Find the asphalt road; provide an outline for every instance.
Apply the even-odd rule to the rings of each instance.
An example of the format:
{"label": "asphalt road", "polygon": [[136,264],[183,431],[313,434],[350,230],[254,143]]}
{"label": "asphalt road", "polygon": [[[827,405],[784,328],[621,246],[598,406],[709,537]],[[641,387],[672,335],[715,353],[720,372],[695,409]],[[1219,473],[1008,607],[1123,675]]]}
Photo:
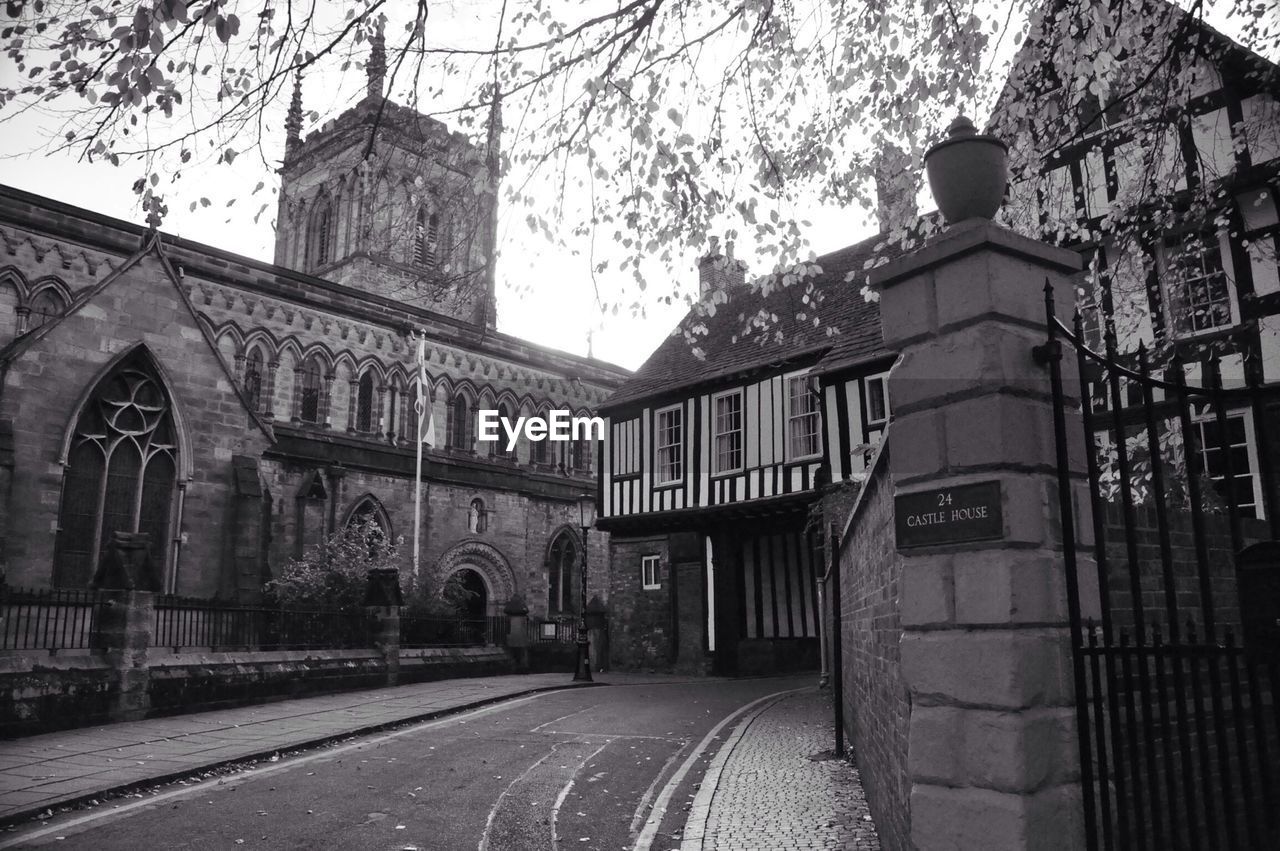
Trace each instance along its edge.
{"label": "asphalt road", "polygon": [[812,685],[813,675],[793,678],[616,685],[534,695],[461,715],[316,750],[218,780],[159,788],[150,795],[59,815],[47,823],[0,835],[0,847],[84,849],[232,849],[249,846],[274,849],[478,849],[485,851],[532,849],[668,849],[685,823],[685,811],[710,757],[734,726],[729,716],[766,695]]}

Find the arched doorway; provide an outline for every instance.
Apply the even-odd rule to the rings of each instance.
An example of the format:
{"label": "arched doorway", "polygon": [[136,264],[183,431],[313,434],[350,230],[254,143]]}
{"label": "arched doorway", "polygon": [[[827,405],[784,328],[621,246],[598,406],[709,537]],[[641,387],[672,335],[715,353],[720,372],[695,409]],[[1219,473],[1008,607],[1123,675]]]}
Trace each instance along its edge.
{"label": "arched doorway", "polygon": [[491,545],[477,540],[462,541],[448,550],[437,563],[438,575],[453,580],[455,585],[465,578],[464,571],[475,574],[485,589],[485,615],[501,615],[502,608],[517,590],[514,575],[507,560],[500,551]]}
{"label": "arched doorway", "polygon": [[488,616],[488,589],[484,579],[478,571],[466,565],[455,572],[458,579],[462,595],[458,605],[460,615],[467,620],[480,620]]}

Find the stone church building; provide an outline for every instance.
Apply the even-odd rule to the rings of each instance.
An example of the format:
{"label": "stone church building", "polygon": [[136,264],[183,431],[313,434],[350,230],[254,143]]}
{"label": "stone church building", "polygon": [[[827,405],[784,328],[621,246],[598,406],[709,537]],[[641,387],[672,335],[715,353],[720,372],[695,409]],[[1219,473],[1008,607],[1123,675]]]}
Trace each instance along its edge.
{"label": "stone church building", "polygon": [[[514,452],[477,439],[476,410],[493,408],[513,417],[560,409],[587,416],[628,374],[620,367],[534,345],[495,330],[496,119],[487,151],[432,119],[383,98],[384,63],[375,46],[366,97],[335,119],[302,139],[300,86],[295,88],[282,167],[275,263],[265,263],[0,185],[0,570],[10,586],[85,588],[113,531],[148,532],[156,591],[250,601],[286,562],[354,518],[372,517],[410,553],[414,524],[416,334],[424,334],[436,446],[424,451],[421,568],[461,574],[492,614],[518,592],[538,617],[575,613],[581,546],[576,498],[594,491],[597,448],[590,443],[520,442]],[[605,587],[605,535],[591,536],[592,593]]]}

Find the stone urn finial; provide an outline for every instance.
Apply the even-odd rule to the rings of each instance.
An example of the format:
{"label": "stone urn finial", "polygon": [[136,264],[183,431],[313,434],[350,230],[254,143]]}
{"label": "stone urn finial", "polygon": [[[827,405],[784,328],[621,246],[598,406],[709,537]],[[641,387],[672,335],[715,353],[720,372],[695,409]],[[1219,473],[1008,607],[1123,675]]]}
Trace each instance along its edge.
{"label": "stone urn finial", "polygon": [[979,135],[972,122],[965,116],[959,115],[948,128],[948,138],[931,147],[924,158],[929,183],[934,198],[948,225],[972,218],[992,219],[1003,201],[1008,180],[1008,148],[1004,142],[993,136]]}

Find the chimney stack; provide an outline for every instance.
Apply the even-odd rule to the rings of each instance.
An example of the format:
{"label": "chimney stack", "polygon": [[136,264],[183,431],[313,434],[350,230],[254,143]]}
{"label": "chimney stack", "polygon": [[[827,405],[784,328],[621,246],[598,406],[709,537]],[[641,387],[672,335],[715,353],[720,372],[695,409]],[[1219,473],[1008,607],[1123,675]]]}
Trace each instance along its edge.
{"label": "chimney stack", "polygon": [[725,255],[720,254],[718,237],[711,237],[708,254],[699,259],[698,264],[700,298],[704,299],[713,291],[744,285],[746,278],[746,264],[734,259],[733,254],[734,245],[732,240],[727,242]]}
{"label": "chimney stack", "polygon": [[920,171],[914,165],[909,154],[891,143],[887,143],[875,154],[873,162],[879,231],[886,234],[895,227],[911,228],[918,218],[916,195],[920,187]]}

